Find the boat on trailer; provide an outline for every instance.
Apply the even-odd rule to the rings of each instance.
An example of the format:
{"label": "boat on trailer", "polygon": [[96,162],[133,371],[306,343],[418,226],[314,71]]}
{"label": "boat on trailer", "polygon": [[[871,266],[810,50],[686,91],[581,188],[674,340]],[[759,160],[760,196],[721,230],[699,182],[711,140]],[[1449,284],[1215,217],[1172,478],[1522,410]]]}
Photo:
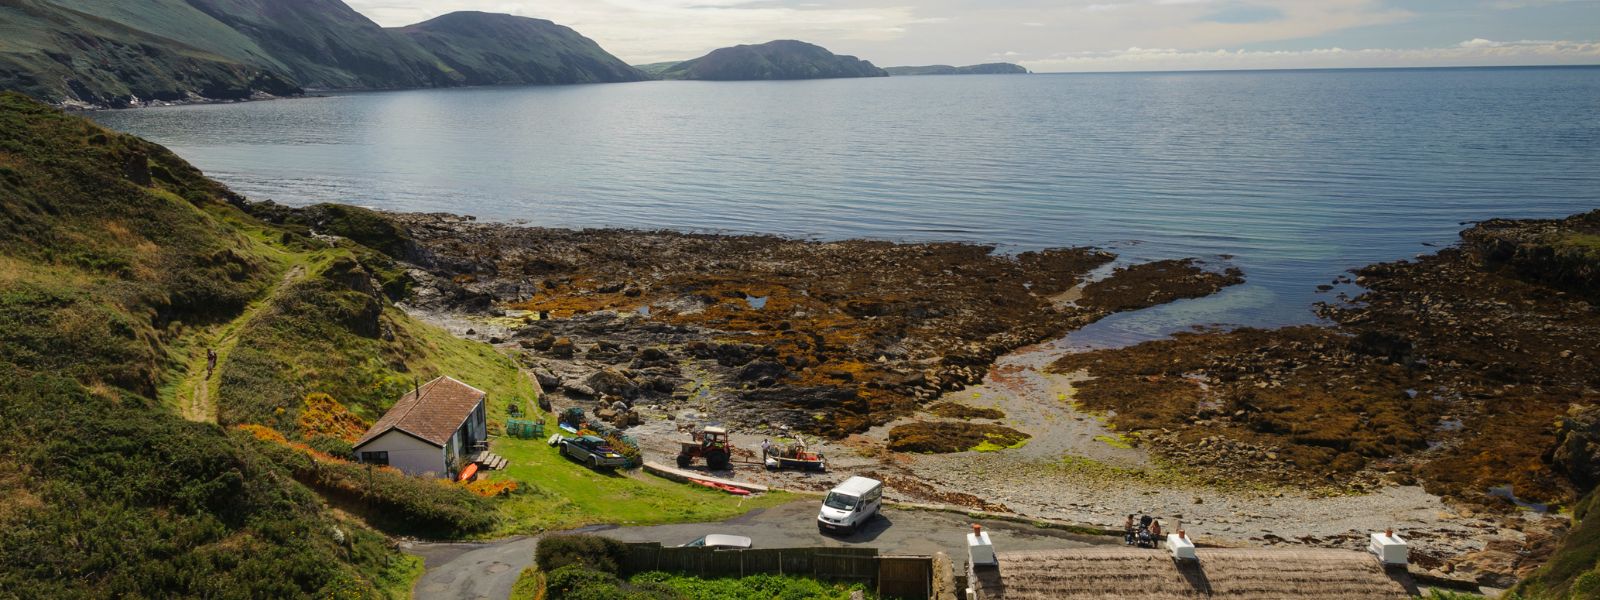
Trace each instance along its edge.
{"label": "boat on trailer", "polygon": [[765,466],[771,470],[791,469],[822,472],[826,470],[825,458],[822,453],[810,450],[802,438],[797,437],[795,443],[769,447],[764,458]]}

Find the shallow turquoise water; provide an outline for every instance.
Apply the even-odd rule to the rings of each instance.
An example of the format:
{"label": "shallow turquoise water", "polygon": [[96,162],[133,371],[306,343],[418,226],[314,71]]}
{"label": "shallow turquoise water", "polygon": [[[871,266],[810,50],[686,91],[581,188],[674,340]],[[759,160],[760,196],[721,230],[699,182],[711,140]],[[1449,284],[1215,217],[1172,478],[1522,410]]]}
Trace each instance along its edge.
{"label": "shallow turquoise water", "polygon": [[1450,243],[1463,222],[1497,216],[1552,217],[1600,207],[1600,68],[1561,68],[967,76],[785,82],[674,82],[556,87],[516,87],[362,93],[299,100],[97,113],[97,120],[164,144],[245,195],[293,204],[334,201],[405,211],[445,211],[546,226],[659,228],[775,233],[799,236],[973,241],[1011,249],[1098,244],[1135,259],[1196,255],[1243,268],[1251,283],[1212,297],[1110,320],[1081,336],[1090,344],[1138,339],[1198,323],[1273,325],[1311,321],[1317,286],[1354,267],[1431,251],[1422,243]]}

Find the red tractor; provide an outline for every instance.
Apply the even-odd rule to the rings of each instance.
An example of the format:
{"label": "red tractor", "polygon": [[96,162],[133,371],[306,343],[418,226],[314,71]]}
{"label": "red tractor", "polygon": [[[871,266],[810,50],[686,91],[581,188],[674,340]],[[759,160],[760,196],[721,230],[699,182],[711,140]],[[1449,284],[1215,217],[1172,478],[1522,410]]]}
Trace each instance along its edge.
{"label": "red tractor", "polygon": [[703,458],[709,470],[727,470],[732,452],[732,447],[726,430],[722,427],[708,426],[701,431],[691,434],[691,441],[683,442],[676,463],[681,468],[687,468],[697,458]]}

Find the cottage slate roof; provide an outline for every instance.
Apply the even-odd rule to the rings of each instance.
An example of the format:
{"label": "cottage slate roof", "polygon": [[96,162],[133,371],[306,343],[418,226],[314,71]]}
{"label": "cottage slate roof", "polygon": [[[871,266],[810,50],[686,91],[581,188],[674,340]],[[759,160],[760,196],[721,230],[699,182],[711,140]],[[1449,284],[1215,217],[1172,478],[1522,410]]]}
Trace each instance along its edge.
{"label": "cottage slate roof", "polygon": [[397,429],[442,448],[484,397],[485,392],[450,377],[444,376],[428,382],[402,396],[355,444],[357,448],[392,430]]}
{"label": "cottage slate roof", "polygon": [[1177,562],[1164,550],[1125,548],[1086,548],[1082,549],[997,553],[998,569],[977,570],[971,584],[981,600],[1049,600],[1142,598],[1157,599],[1263,600],[1293,598],[1323,598],[1332,600],[1408,598],[1418,594],[1416,586],[1404,569],[1388,570],[1367,553],[1346,550],[1303,548],[1198,549],[1198,562]]}

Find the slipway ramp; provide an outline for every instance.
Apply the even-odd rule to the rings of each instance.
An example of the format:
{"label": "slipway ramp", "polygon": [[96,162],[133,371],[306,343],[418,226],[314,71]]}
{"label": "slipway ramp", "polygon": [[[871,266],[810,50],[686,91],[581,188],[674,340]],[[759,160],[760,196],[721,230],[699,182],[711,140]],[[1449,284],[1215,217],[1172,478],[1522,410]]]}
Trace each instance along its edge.
{"label": "slipway ramp", "polygon": [[684,470],[664,465],[651,461],[646,461],[643,466],[644,471],[672,480],[686,483],[693,479],[717,483],[748,490],[754,493],[764,493],[769,491],[768,487],[763,485],[736,481],[714,477],[700,472]]}

